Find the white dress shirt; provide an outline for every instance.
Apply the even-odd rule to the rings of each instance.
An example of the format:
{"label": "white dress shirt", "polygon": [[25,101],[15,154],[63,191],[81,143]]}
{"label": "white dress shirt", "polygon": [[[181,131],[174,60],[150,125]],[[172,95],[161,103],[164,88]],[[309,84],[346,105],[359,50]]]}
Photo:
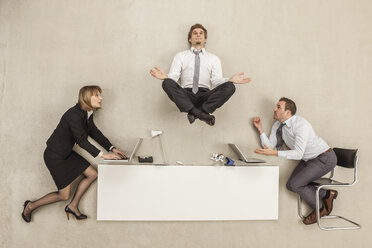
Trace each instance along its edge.
{"label": "white dress shirt", "polygon": [[[282,127],[282,137],[285,143],[290,150],[278,151],[278,156],[289,159],[297,160],[301,160],[301,159],[306,161],[315,158],[320,154],[324,152],[330,148],[323,139],[317,136],[315,132],[310,123],[303,118],[295,115],[290,118],[283,123],[287,124]],[[263,132],[260,136],[262,146],[267,145],[275,149],[277,143],[276,132],[282,122],[276,121],[273,126],[271,131],[270,138]]]}
{"label": "white dress shirt", "polygon": [[[228,81],[228,78],[223,78],[221,63],[220,59],[215,55],[208,52],[203,48],[199,54],[200,62],[199,87],[204,87],[210,89],[219,85],[223,83]],[[190,49],[179,53],[174,57],[170,70],[168,74],[168,78],[173,79],[176,83],[180,78],[180,86],[183,88],[192,88],[193,84],[195,61],[195,55],[193,51],[196,50],[193,46]]]}

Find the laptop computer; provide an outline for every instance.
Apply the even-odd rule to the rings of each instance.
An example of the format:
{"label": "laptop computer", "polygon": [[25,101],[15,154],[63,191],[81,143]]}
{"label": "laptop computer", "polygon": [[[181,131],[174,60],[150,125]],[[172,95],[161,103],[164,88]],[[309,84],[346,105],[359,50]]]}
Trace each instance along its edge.
{"label": "laptop computer", "polygon": [[229,143],[231,144],[228,144],[236,154],[238,156],[239,160],[240,160],[247,163],[266,163],[266,161],[260,159],[252,158],[246,158],[242,152],[240,150],[237,145],[233,144]]}
{"label": "laptop computer", "polygon": [[130,159],[116,159],[118,160],[112,159],[113,160],[104,159],[104,162],[121,162],[119,163],[131,162],[139,148],[143,140],[143,138],[139,138],[137,142],[129,158]]}

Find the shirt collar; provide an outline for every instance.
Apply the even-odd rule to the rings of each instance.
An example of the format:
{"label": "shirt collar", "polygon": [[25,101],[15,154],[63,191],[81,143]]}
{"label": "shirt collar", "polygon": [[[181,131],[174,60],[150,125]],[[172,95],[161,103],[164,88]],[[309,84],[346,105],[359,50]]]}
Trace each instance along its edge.
{"label": "shirt collar", "polygon": [[93,110],[89,111],[87,111],[87,119],[89,119],[89,117],[93,114]]}
{"label": "shirt collar", "polygon": [[83,110],[78,102],[75,106],[79,111],[81,111],[83,115],[87,117],[88,120],[89,118],[93,113],[93,110],[89,111]]}
{"label": "shirt collar", "polygon": [[291,127],[293,124],[296,118],[296,116],[294,115],[292,116],[284,122],[288,127]]}
{"label": "shirt collar", "polygon": [[[196,52],[197,50],[197,49],[193,47],[190,48],[190,49],[193,54],[195,50]],[[206,51],[205,48],[202,48],[201,53],[204,54],[205,54]]]}

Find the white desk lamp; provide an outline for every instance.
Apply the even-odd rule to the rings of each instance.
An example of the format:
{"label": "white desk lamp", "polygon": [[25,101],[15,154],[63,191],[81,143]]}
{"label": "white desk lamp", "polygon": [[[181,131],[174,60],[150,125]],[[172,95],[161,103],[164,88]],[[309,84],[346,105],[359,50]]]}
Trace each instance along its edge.
{"label": "white desk lamp", "polygon": [[163,146],[162,137],[163,132],[160,130],[151,130],[151,134],[152,138],[154,138],[158,136],[159,136],[161,148],[163,155],[164,164],[168,164],[167,161],[165,153]]}

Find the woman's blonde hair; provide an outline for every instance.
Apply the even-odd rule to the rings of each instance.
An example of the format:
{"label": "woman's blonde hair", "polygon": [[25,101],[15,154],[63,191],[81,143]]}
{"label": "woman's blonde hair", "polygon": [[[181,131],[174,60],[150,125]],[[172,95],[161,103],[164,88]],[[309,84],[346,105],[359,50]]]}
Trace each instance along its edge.
{"label": "woman's blonde hair", "polygon": [[102,92],[101,88],[99,86],[93,85],[88,85],[90,86],[85,86],[80,89],[78,98],[78,102],[82,109],[86,111],[89,111],[94,110],[94,109],[91,104],[91,98],[97,91],[100,93]]}

